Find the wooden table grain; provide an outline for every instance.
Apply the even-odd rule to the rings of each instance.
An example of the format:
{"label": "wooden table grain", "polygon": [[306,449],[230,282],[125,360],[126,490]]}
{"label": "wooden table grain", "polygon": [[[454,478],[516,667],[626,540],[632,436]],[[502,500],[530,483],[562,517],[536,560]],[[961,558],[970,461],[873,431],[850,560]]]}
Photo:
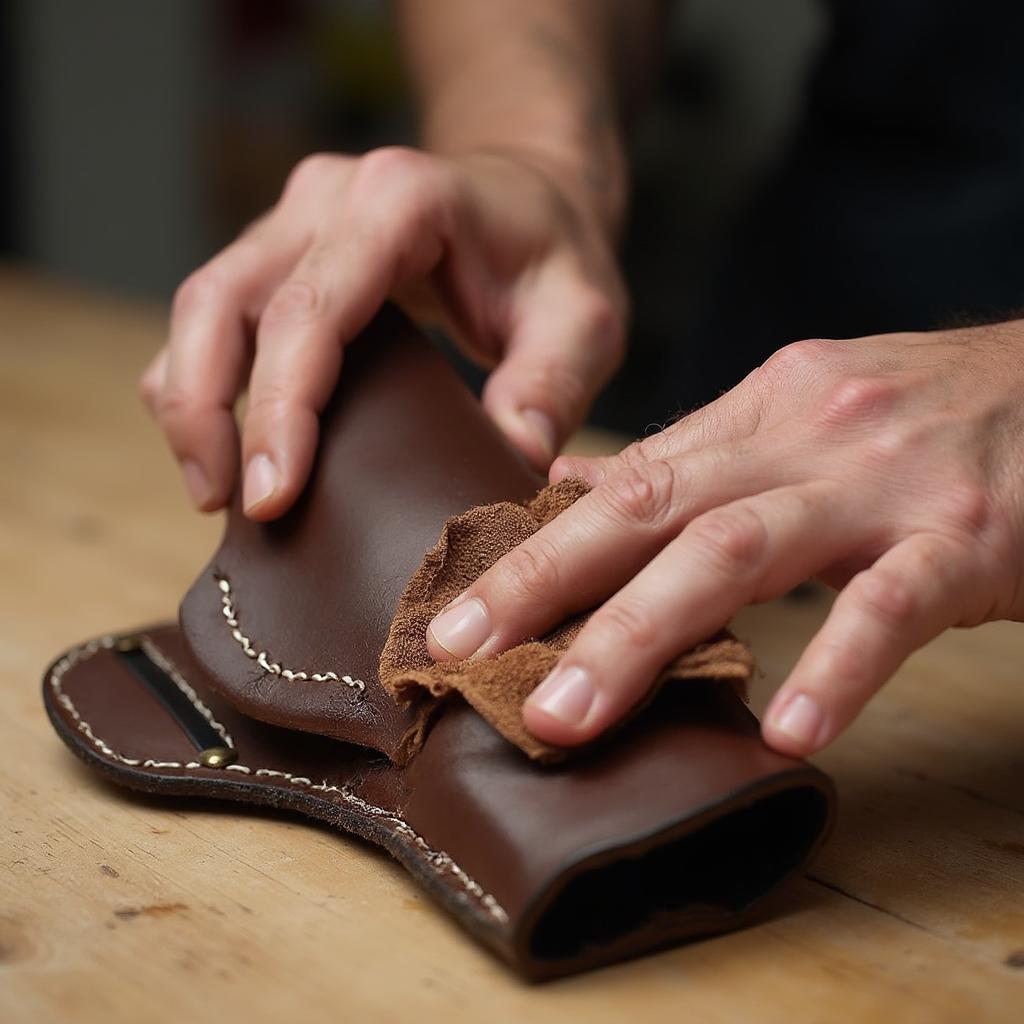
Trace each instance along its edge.
{"label": "wooden table grain", "polygon": [[[0,273],[0,762],[0,1019],[11,1022],[399,1021],[668,1022],[1024,1021],[1024,626],[1003,623],[947,634],[911,659],[847,734],[818,760],[837,779],[842,804],[836,833],[806,877],[787,885],[773,918],[748,930],[540,987],[524,986],[452,925],[385,854],[323,828],[215,804],[142,798],[111,788],[82,767],[55,737],[42,710],[38,680],[47,660],[63,647],[94,634],[166,618],[216,542],[220,524],[190,512],[172,465],[135,395],[135,378],[163,337],[164,312],[51,284],[10,268]],[[745,610],[734,625],[754,646],[763,672],[754,687],[754,707],[761,708],[829,607],[822,592]]]}

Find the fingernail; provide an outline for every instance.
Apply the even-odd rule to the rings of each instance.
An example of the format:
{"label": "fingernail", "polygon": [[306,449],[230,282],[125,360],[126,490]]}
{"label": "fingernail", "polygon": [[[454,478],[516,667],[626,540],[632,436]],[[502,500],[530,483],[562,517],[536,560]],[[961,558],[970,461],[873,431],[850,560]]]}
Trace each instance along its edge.
{"label": "fingernail", "polygon": [[577,727],[583,724],[594,702],[596,690],[587,671],[576,666],[563,669],[558,667],[535,689],[527,700],[531,706],[571,726]]}
{"label": "fingernail", "polygon": [[822,713],[816,701],[807,694],[800,693],[787,702],[780,711],[771,716],[771,724],[775,730],[785,735],[803,747],[814,747],[823,719]]}
{"label": "fingernail", "polygon": [[554,484],[559,482],[567,477],[574,475],[573,468],[573,463],[571,459],[564,456],[561,456],[553,462],[549,470],[548,478],[550,483]]}
{"label": "fingernail", "polygon": [[560,482],[570,476],[581,479],[593,487],[602,481],[606,474],[600,463],[600,460],[582,457],[559,456],[553,463],[549,472],[549,482],[553,484]]}
{"label": "fingernail", "polygon": [[552,460],[557,453],[557,431],[554,423],[550,416],[539,410],[531,408],[526,408],[521,411],[520,415],[542,447],[547,457]]}
{"label": "fingernail", "polygon": [[270,458],[265,454],[261,453],[254,456],[249,460],[245,476],[243,495],[243,504],[246,511],[251,511],[261,505],[273,495],[278,486],[278,476],[276,468]]}
{"label": "fingernail", "polygon": [[485,605],[479,598],[470,598],[444,611],[434,618],[428,628],[433,638],[441,647],[455,658],[462,659],[471,657],[490,636],[491,630],[489,614]]}
{"label": "fingernail", "polygon": [[194,505],[198,508],[204,507],[211,498],[211,490],[208,478],[200,464],[192,459],[185,459],[181,466],[187,489]]}

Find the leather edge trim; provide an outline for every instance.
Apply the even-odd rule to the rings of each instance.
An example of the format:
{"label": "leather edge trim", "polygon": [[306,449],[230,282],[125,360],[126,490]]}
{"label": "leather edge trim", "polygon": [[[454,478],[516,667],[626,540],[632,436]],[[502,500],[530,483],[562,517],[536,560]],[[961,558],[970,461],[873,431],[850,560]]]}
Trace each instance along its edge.
{"label": "leather edge trim", "polygon": [[[510,917],[498,901],[481,887],[446,851],[436,850],[396,811],[368,803],[346,786],[336,786],[268,768],[255,768],[235,762],[220,769],[210,769],[198,762],[162,761],[125,757],[95,732],[60,685],[64,676],[77,665],[102,651],[113,649],[121,635],[108,634],[69,648],[47,668],[44,678],[44,704],[52,724],[66,744],[87,763],[100,765],[107,774],[130,787],[152,792],[170,792],[180,780],[182,794],[213,795],[206,792],[208,787],[239,787],[246,797],[225,794],[225,798],[275,805],[281,802],[260,797],[260,789],[287,791],[298,785],[310,794],[300,803],[325,804],[359,818],[371,828],[342,827],[385,848],[440,897],[448,888],[441,879],[450,874],[463,889],[462,899],[441,899],[461,918],[465,899],[474,898],[488,923],[506,928]],[[338,826],[337,817],[302,808],[304,812]],[[172,660],[147,636],[147,640],[183,680]],[[261,784],[231,779],[225,773],[230,771],[243,777],[261,778]],[[430,869],[438,884],[427,884],[428,873],[416,869],[421,865]],[[187,772],[191,775],[160,775],[167,771]],[[142,785],[142,779],[153,779],[157,785]]]}

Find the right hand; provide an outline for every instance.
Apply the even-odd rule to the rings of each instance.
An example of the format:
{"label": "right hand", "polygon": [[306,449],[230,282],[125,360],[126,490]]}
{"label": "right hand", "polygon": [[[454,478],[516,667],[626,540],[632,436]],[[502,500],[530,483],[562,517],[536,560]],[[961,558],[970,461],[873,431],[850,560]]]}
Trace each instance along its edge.
{"label": "right hand", "polygon": [[[243,503],[248,516],[262,521],[278,517],[292,505],[309,475],[317,442],[319,415],[337,383],[344,349],[389,297],[418,320],[443,324],[472,358],[495,367],[484,388],[483,405],[511,442],[539,467],[546,468],[622,358],[627,301],[608,234],[582,197],[586,192],[557,166],[533,153],[485,152],[448,159],[394,146],[361,156],[314,155],[295,168],[276,206],[181,285],[174,299],[169,340],[139,382],[145,401],[167,435],[196,506],[208,512],[225,506],[244,466]],[[232,408],[248,380],[249,399],[240,441]]]}

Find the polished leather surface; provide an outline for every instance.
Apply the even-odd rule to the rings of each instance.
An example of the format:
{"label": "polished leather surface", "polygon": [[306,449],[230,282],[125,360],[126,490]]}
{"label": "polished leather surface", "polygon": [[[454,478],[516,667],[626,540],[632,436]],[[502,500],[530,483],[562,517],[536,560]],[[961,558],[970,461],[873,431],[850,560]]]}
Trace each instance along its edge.
{"label": "polished leather surface", "polygon": [[[732,687],[699,682],[665,690],[612,737],[567,764],[547,768],[530,761],[461,701],[448,701],[416,758],[401,768],[388,757],[410,718],[378,687],[376,665],[398,595],[447,517],[477,503],[526,497],[538,482],[501,440],[447,365],[394,312],[387,312],[352,349],[343,387],[327,417],[317,471],[302,505],[281,524],[256,526],[232,510],[224,542],[182,604],[181,623],[150,631],[153,644],[177,666],[178,677],[231,733],[239,761],[229,768],[203,768],[178,724],[104,644],[59,660],[43,682],[46,705],[57,730],[75,751],[122,784],[159,792],[194,793],[293,808],[384,845],[475,936],[529,978],[544,978],[592,967],[669,943],[741,926],[757,915],[763,896],[810,857],[828,830],[834,803],[833,786],[819,770],[766,749],[755,721]],[[225,617],[220,578],[229,578],[238,629],[285,667],[332,669],[365,682],[362,698],[341,682],[286,679],[247,657]]]}
{"label": "polished leather surface", "polygon": [[727,686],[667,692],[607,744],[567,767],[545,768],[523,756],[465,704],[453,705],[430,734],[422,753],[404,769],[361,746],[264,723],[241,713],[212,687],[175,626],[167,624],[144,634],[229,734],[238,760],[228,768],[203,768],[184,731],[108,646],[72,650],[47,671],[43,701],[58,732],[73,751],[116,783],[154,793],[204,796],[294,810],[383,846],[474,936],[529,979],[544,979],[598,966],[674,942],[737,928],[757,918],[764,895],[811,856],[827,831],[834,795],[828,778],[812,767],[774,754],[759,744],[754,720]]}
{"label": "polished leather surface", "polygon": [[[272,524],[256,524],[242,516],[237,494],[230,511],[223,543],[183,601],[180,621],[197,658],[209,676],[241,710],[262,720],[372,746],[390,755],[413,720],[415,709],[400,709],[377,683],[378,660],[404,586],[440,533],[444,520],[474,505],[531,497],[543,482],[508,445],[446,362],[395,309],[387,309],[347,352],[341,386],[323,416],[318,462],[306,491],[292,512]],[[250,661],[225,627],[216,576],[229,579],[242,630],[283,666],[351,676],[367,682],[366,698],[359,702],[350,686],[307,680],[302,685],[268,674]]]}

